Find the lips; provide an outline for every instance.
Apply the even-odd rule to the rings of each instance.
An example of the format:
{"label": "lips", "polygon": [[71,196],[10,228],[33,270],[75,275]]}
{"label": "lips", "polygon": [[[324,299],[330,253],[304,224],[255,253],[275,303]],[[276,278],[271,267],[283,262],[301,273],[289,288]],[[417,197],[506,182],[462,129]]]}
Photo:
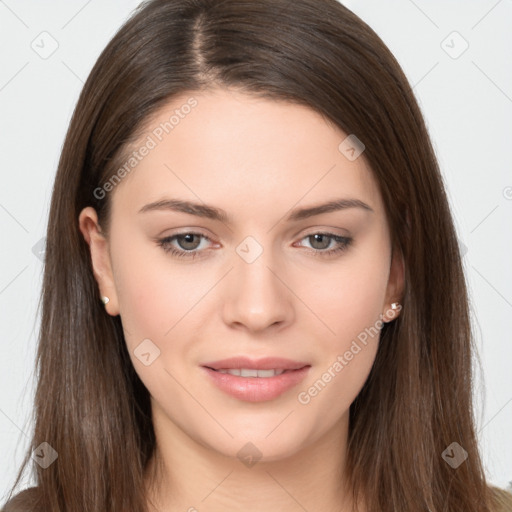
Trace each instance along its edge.
{"label": "lips", "polygon": [[242,356],[207,363],[201,366],[212,383],[223,392],[239,400],[250,402],[257,402],[273,400],[299,384],[307,375],[311,367],[309,364],[287,359],[270,357],[257,360]]}

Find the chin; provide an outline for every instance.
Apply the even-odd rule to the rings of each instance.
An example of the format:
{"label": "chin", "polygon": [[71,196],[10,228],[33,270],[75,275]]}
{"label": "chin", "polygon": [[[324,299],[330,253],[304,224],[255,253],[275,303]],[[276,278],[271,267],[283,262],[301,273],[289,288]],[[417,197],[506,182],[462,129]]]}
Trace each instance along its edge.
{"label": "chin", "polygon": [[251,432],[230,432],[235,436],[234,439],[225,439],[219,444],[219,436],[207,443],[208,447],[229,458],[237,459],[248,467],[252,467],[255,463],[259,464],[269,462],[283,461],[295,455],[308,445],[307,438],[301,438],[290,435],[289,431],[284,430],[279,433],[275,432],[268,436],[268,432],[255,432],[252,436]]}

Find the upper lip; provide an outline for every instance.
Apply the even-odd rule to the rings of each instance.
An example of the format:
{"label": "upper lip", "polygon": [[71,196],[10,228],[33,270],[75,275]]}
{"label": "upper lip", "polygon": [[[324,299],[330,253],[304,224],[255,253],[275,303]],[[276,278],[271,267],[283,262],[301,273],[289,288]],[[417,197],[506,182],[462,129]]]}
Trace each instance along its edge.
{"label": "upper lip", "polygon": [[216,370],[221,369],[255,369],[262,370],[271,369],[294,370],[302,368],[309,365],[308,363],[300,362],[288,359],[276,357],[267,357],[259,359],[254,359],[244,356],[238,356],[221,360],[206,363],[202,365]]}

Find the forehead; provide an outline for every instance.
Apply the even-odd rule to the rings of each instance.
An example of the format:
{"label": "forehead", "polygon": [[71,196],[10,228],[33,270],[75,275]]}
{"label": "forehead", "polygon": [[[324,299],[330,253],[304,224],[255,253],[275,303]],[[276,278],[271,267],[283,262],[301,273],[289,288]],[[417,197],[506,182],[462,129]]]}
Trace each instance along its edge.
{"label": "forehead", "polygon": [[215,89],[205,92],[193,92],[175,97],[146,121],[141,134],[130,148],[134,165],[115,188],[113,196],[114,205],[123,202],[139,208],[148,202],[171,196],[215,204],[227,211],[242,209],[251,213],[292,207],[296,204],[312,204],[321,200],[352,196],[371,204],[375,211],[383,208],[377,185],[363,153],[357,158],[348,158],[346,151],[352,140],[348,135],[311,108],[293,103],[268,99],[226,89]]}

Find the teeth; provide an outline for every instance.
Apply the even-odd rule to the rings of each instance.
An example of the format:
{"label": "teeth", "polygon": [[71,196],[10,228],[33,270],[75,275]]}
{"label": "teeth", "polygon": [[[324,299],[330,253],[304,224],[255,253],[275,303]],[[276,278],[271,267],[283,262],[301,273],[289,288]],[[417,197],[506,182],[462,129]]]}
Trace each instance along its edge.
{"label": "teeth", "polygon": [[244,377],[255,377],[264,378],[276,376],[281,374],[286,370],[278,369],[257,370],[255,369],[219,369],[218,372],[223,373],[228,373],[232,375]]}

